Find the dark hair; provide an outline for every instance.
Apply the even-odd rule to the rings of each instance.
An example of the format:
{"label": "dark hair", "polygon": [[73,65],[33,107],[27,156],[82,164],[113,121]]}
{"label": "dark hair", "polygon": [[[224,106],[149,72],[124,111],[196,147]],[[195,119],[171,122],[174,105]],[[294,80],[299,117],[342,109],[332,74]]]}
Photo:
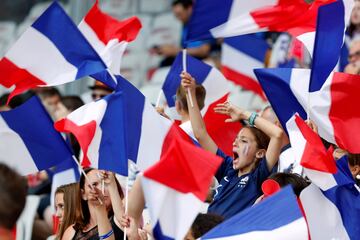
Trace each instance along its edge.
{"label": "dark hair", "polygon": [[[82,173],[81,175],[79,184],[80,190],[79,192],[80,196],[80,206],[79,204],[80,210],[80,216],[76,221],[74,228],[76,230],[80,230],[84,229],[89,222],[91,217],[90,212],[87,201],[83,200],[81,190],[84,190],[85,182],[85,177]],[[120,197],[122,199],[124,198],[124,194],[119,183],[117,179],[115,178]],[[97,170],[93,168],[87,168],[83,171],[87,174],[93,170]],[[112,210],[108,213],[109,217],[113,215],[113,211]]]}
{"label": "dark hair", "polygon": [[58,89],[54,87],[45,87],[40,89],[42,90],[39,92],[39,96],[42,98],[46,98],[55,96],[59,96],[61,99],[61,95]]}
{"label": "dark hair", "polygon": [[15,226],[16,222],[22,211],[25,205],[26,200],[27,188],[26,179],[10,168],[4,164],[0,163],[0,210],[0,226],[9,230],[10,230]]}
{"label": "dark hair", "polygon": [[254,136],[257,144],[258,149],[263,149],[267,150],[270,140],[269,136],[267,136],[264,132],[259,129],[255,127],[249,126],[248,125],[243,127],[249,129]]}
{"label": "dark hair", "polygon": [[269,179],[275,180],[280,186],[280,187],[284,187],[290,184],[295,194],[299,197],[302,190],[308,186],[310,184],[304,178],[297,174],[291,173],[275,173],[270,176]]}
{"label": "dark hair", "polygon": [[[200,110],[204,107],[204,105],[206,94],[206,89],[201,85],[196,85],[195,93],[197,102]],[[177,89],[176,93],[176,97],[177,99],[181,104],[183,108],[186,112],[188,112],[187,97],[187,93],[185,89],[181,86]]]}
{"label": "dark hair", "polygon": [[353,167],[354,166],[359,165],[360,167],[360,154],[355,154],[349,153],[348,155],[348,159],[349,165]]}
{"label": "dark hair", "polygon": [[221,216],[214,214],[207,213],[205,214],[201,214],[200,212],[196,218],[193,223],[191,227],[191,231],[194,238],[196,239],[202,236],[216,226],[224,221],[224,218]]}
{"label": "dark hair", "polygon": [[73,111],[80,107],[84,105],[84,103],[80,97],[78,96],[64,96],[66,97],[62,97],[61,101],[64,106],[70,111]]}
{"label": "dark hair", "polygon": [[8,93],[4,94],[0,97],[0,106],[5,106],[7,102],[8,98],[10,94]]}
{"label": "dark hair", "polygon": [[174,0],[172,3],[172,5],[173,7],[179,4],[183,6],[184,8],[188,8],[192,6],[193,6],[193,0]]}

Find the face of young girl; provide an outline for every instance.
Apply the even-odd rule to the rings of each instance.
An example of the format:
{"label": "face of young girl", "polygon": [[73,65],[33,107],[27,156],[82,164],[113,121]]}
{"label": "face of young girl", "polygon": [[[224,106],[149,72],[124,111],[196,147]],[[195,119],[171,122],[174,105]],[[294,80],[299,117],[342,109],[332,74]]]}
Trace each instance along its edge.
{"label": "face of young girl", "polygon": [[62,193],[57,193],[55,196],[55,214],[58,219],[60,224],[63,222],[64,208],[64,194]]}
{"label": "face of young girl", "polygon": [[233,143],[233,152],[234,156],[233,163],[233,169],[237,170],[242,169],[243,169],[250,166],[254,163],[256,155],[257,147],[257,146],[254,135],[252,133],[248,128],[243,128],[239,133]]}
{"label": "face of young girl", "polygon": [[[87,173],[87,175],[88,179],[85,179],[84,194],[85,199],[87,200],[89,194],[91,190],[91,188],[89,187],[89,183],[92,187],[97,188],[101,191],[102,191],[102,181],[99,174],[100,174],[100,171],[95,169]],[[104,184],[104,202],[108,210],[111,205],[111,201],[108,190],[106,184]],[[90,184],[89,182],[90,180]]]}

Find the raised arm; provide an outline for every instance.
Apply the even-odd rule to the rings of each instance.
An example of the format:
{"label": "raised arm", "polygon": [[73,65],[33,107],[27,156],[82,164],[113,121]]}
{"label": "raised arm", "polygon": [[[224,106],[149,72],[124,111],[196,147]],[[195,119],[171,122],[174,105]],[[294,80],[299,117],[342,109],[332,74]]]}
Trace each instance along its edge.
{"label": "raised arm", "polygon": [[[282,145],[283,130],[260,116],[256,116],[254,121],[254,125],[260,130],[264,132],[268,137],[269,135],[270,140],[266,154],[267,165],[269,170],[273,168],[278,161]],[[224,102],[226,103],[219,104],[214,108],[215,112],[222,114],[228,115],[230,117],[225,122],[234,122],[242,120],[249,120],[252,114],[252,113],[239,108],[233,105],[229,102]]]}
{"label": "raised arm", "polygon": [[[183,72],[181,75],[182,80],[181,83],[182,87],[185,88],[186,92],[190,89],[190,96],[187,96],[187,102],[189,113],[191,123],[194,133],[195,137],[203,148],[215,154],[216,154],[218,147],[212,139],[207,132],[206,127],[200,112],[196,98],[195,90],[196,86],[195,80],[189,73]],[[193,107],[191,105],[190,98],[188,97],[192,97]]]}

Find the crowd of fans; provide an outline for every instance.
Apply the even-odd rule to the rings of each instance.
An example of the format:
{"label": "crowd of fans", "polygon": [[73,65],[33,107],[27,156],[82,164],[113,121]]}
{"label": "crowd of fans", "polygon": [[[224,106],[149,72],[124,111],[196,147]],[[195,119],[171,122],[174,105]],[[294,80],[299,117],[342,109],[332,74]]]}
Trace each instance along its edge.
{"label": "crowd of fans", "polygon": [[[190,136],[199,143],[201,147],[221,157],[223,161],[214,178],[214,183],[209,191],[208,208],[196,218],[184,239],[196,239],[224,220],[231,217],[266,197],[261,187],[265,180],[270,179],[278,183],[281,188],[290,184],[297,196],[309,183],[300,166],[296,164],[291,154],[290,142],[270,105],[260,110],[258,114],[239,108],[236,103],[227,102],[217,105],[215,111],[219,114],[226,114],[232,122],[247,120],[248,124],[241,129],[233,143],[233,156],[227,156],[210,137],[206,130],[200,111],[204,105],[206,94],[204,87],[196,84],[196,79],[186,72],[181,74],[182,82],[176,94],[176,109],[181,118],[180,127]],[[151,239],[151,222],[142,219],[145,202],[140,183],[137,179],[129,193],[129,210],[125,215],[125,199],[123,190],[125,186],[120,185],[116,175],[110,172],[94,169],[85,169],[86,176],[82,174],[79,182],[62,186],[56,189],[54,199],[54,207],[50,204],[51,180],[52,170],[28,176],[26,185],[24,179],[0,163],[0,239],[12,239],[15,224],[25,204],[26,195],[37,195],[41,198],[33,228],[33,239],[44,239],[48,237],[58,239],[123,239],[126,227],[128,239]],[[187,48],[190,55],[213,62],[218,67],[219,45],[221,41],[200,41],[189,44],[185,43],[188,22],[192,12],[192,0],[174,0],[172,7],[173,13],[183,26],[180,46],[170,45],[153,46],[154,51],[164,58],[160,66],[169,66],[182,48]],[[38,88],[16,97],[7,105],[8,93],[0,97],[0,111],[7,111],[15,108],[34,95],[38,95],[54,121],[59,120],[89,101],[78,96],[62,95],[55,87]],[[347,32],[348,63],[343,72],[355,74],[360,74],[360,2],[356,1]],[[358,185],[360,180],[360,155],[350,153],[335,146],[334,158],[338,159],[344,155],[348,155],[350,171]],[[92,101],[99,100],[113,91],[96,80],[88,89]],[[290,36],[289,38],[286,59],[294,58],[298,66],[305,66],[309,64],[307,57],[294,55]],[[278,33],[263,33],[256,36],[266,39],[272,47],[278,41],[283,40]],[[73,135],[67,134],[66,139],[77,157],[81,156],[81,149]],[[189,108],[190,103],[186,93],[190,90],[194,107]],[[267,65],[271,57],[277,55],[275,46],[267,60]],[[158,107],[159,114],[168,118],[163,109]],[[57,222],[52,219],[53,214],[57,217]],[[316,127],[310,123],[309,124],[316,132]]]}

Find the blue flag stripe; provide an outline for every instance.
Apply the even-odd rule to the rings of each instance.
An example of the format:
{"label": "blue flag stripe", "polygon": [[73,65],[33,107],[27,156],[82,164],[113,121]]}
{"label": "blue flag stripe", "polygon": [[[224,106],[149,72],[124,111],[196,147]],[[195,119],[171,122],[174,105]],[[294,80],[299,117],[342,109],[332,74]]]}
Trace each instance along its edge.
{"label": "blue flag stripe", "polygon": [[53,122],[38,98],[37,97],[33,97],[20,106],[8,112],[1,112],[0,114],[11,129],[17,133],[21,138],[26,146],[39,170],[43,170],[59,164],[65,160],[72,157],[72,155],[66,143],[60,134],[53,128]]}
{"label": "blue flag stripe", "polygon": [[55,0],[51,5],[33,24],[32,27],[39,31],[51,41],[55,45],[67,61],[78,68],[77,79],[92,74],[99,72],[107,68],[106,66],[99,56],[65,12],[59,4]]}

